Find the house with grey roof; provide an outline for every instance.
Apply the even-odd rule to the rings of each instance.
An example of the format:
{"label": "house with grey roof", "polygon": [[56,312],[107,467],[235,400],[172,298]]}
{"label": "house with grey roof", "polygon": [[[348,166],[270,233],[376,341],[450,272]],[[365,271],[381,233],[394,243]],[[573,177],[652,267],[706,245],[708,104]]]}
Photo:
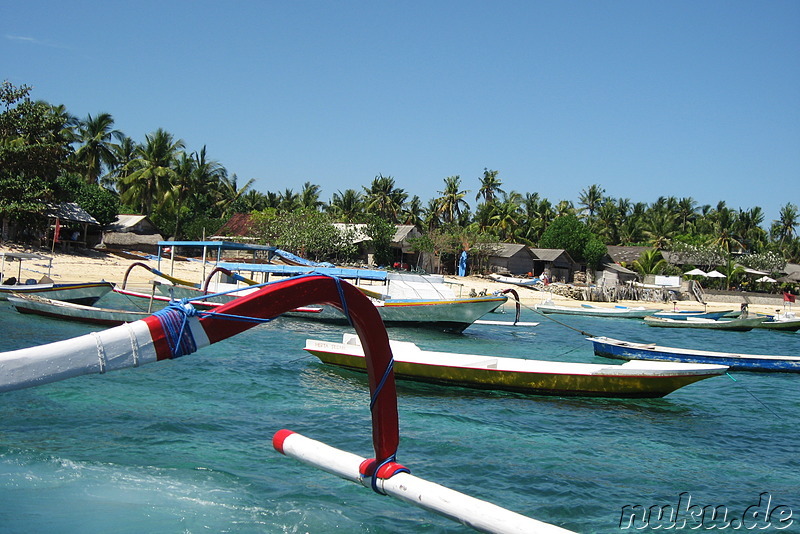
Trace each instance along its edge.
{"label": "house with grey roof", "polygon": [[491,245],[492,251],[488,258],[488,263],[489,271],[493,273],[504,274],[522,275],[533,271],[534,265],[534,257],[530,248],[523,244],[505,243],[494,243]]}
{"label": "house with grey roof", "polygon": [[531,251],[534,256],[533,268],[532,272],[534,276],[540,276],[545,272],[550,280],[549,281],[571,283],[574,279],[575,272],[580,271],[580,264],[573,260],[567,251],[563,249],[554,249],[530,248]]}

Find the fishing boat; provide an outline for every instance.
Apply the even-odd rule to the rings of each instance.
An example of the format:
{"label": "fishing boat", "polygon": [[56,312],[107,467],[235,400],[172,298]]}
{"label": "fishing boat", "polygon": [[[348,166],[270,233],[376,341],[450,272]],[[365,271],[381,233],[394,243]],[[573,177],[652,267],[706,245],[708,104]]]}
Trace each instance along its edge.
{"label": "fishing boat", "polygon": [[[330,274],[336,278],[340,276],[366,278],[371,276],[386,280],[388,284],[381,286],[356,286],[373,302],[386,326],[420,327],[460,333],[481,318],[506,303],[509,298],[503,294],[460,298],[444,287],[436,287],[439,283],[414,275],[362,270],[349,274],[347,269],[310,268],[312,272],[323,271],[319,274]],[[212,302],[229,302],[255,291],[264,286],[224,266],[219,266],[210,272],[203,284],[197,287],[170,277],[165,279],[171,283],[158,285],[159,291],[177,298],[203,298]],[[289,311],[286,316],[333,323],[346,324],[348,319],[332,307],[324,306],[315,310],[304,309]],[[245,264],[249,269],[262,269],[266,267],[281,267],[280,273],[295,273],[300,266],[264,266]],[[220,273],[245,286],[226,283],[211,283],[212,278]],[[432,298],[397,298],[412,295],[425,295]],[[525,326],[536,326],[532,322]]]}
{"label": "fishing boat", "polygon": [[365,396],[370,406],[374,458],[363,458],[312,440],[286,429],[279,430],[272,438],[275,450],[318,468],[368,487],[383,495],[388,495],[470,526],[480,531],[501,533],[538,532],[552,534],[568,534],[567,530],[528,517],[411,475],[408,468],[397,462],[399,440],[399,419],[391,349],[388,336],[375,307],[366,296],[351,285],[325,276],[306,276],[263,287],[256,293],[239,298],[213,312],[199,313],[189,305],[178,303],[138,321],[58,342],[0,353],[0,393],[37,386],[89,374],[99,374],[185,356],[214,343],[222,341],[294,308],[314,304],[332,305],[347,314],[362,343],[368,361],[369,397]]}
{"label": "fishing boat", "polygon": [[757,317],[726,319],[713,319],[690,317],[680,320],[657,316],[644,317],[644,322],[649,326],[655,327],[678,328],[695,328],[745,332],[756,328],[765,321],[765,318]]}
{"label": "fishing boat", "polygon": [[636,318],[642,318],[654,314],[659,309],[650,309],[643,307],[630,307],[624,306],[604,307],[588,304],[583,304],[580,306],[566,306],[556,305],[552,300],[548,300],[534,306],[535,310],[539,311],[546,314],[558,314],[577,315],[601,317]]}
{"label": "fishing boat", "polygon": [[14,295],[8,297],[8,300],[15,309],[21,313],[104,326],[114,326],[139,320],[151,314],[143,311],[131,311],[90,306],[50,299],[35,295]]}
{"label": "fishing boat", "polygon": [[[113,289],[114,284],[105,281],[93,282],[55,283],[49,277],[53,258],[31,253],[14,253],[4,252],[2,256],[2,266],[0,272],[4,272],[6,261],[19,261],[17,276],[3,277],[0,287],[0,300],[5,300],[13,294],[37,295],[52,299],[88,305],[92,305]],[[32,279],[22,279],[22,260],[47,261],[48,272],[38,280]]]}
{"label": "fishing boat", "polygon": [[654,344],[629,342],[605,337],[593,337],[587,339],[593,343],[595,355],[611,358],[627,360],[642,360],[727,365],[732,370],[755,371],[793,372],[800,372],[800,356],[759,355],[697,350],[662,346]]}
{"label": "fishing boat", "polygon": [[[676,364],[660,362],[628,362],[622,365],[589,364],[425,351],[413,343],[391,340],[390,344],[394,357],[394,373],[397,378],[482,389],[501,390],[543,395],[625,398],[658,398],[686,385],[724,373],[728,367],[721,365]],[[358,337],[352,334],[344,334],[342,343],[307,339],[305,350],[327,364],[358,371],[366,371],[366,359]]]}
{"label": "fishing boat", "polygon": [[774,330],[778,331],[793,332],[800,330],[800,317],[797,317],[794,312],[786,312],[782,313],[778,313],[773,316],[763,316],[763,320],[755,328]]}
{"label": "fishing boat", "polygon": [[539,277],[529,278],[506,276],[492,273],[488,276],[497,282],[515,285],[523,287],[529,287],[535,289],[537,285],[542,285],[542,281]]}
{"label": "fishing boat", "polygon": [[711,311],[713,312],[705,311],[679,310],[675,310],[671,311],[658,311],[652,315],[655,317],[678,320],[685,320],[689,318],[702,319],[711,319],[713,320],[728,316],[729,317],[734,314],[734,310]]}

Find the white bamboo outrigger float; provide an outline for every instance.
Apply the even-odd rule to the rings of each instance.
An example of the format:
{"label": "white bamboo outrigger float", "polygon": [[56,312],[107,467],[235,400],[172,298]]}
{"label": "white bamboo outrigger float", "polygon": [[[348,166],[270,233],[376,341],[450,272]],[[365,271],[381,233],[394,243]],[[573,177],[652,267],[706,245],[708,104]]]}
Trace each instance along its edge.
{"label": "white bamboo outrigger float", "polygon": [[501,534],[520,533],[565,534],[567,530],[532,519],[413,476],[395,458],[399,442],[399,427],[392,355],[387,335],[375,306],[354,286],[327,276],[309,275],[265,286],[255,293],[241,297],[210,312],[198,312],[188,303],[178,303],[142,320],[71,339],[0,354],[0,392],[28,388],[83,375],[101,373],[179,357],[232,336],[292,309],[314,304],[332,305],[346,314],[360,337],[366,358],[371,398],[372,434],[375,459],[367,460],[284,430],[273,439],[279,451],[324,470],[371,487],[377,492],[395,497],[447,517],[481,531]]}

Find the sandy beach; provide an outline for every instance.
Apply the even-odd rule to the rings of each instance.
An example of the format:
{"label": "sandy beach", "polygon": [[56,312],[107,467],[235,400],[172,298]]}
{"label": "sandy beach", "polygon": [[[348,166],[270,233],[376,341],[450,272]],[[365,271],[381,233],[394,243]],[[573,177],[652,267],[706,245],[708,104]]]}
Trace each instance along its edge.
{"label": "sandy beach", "polygon": [[[126,272],[137,260],[125,258],[108,252],[93,250],[82,250],[68,253],[6,245],[0,247],[0,252],[32,252],[53,258],[49,277],[56,282],[83,282],[105,280],[121,286]],[[464,277],[446,276],[444,280],[454,284],[456,295],[467,296],[472,289],[477,293],[484,291],[489,294],[509,288],[516,290],[523,305],[531,307],[550,298],[560,305],[580,306],[583,302],[547,292],[497,282],[483,276],[468,276]],[[202,282],[204,269],[199,261],[176,261],[171,265],[168,258],[161,261],[162,272],[181,279],[197,282]],[[127,282],[128,289],[149,290],[153,275],[144,268],[139,267],[131,269]],[[22,277],[38,279],[47,274],[47,262],[30,260],[23,262]],[[643,306],[650,308],[673,309],[673,303],[637,301],[620,301],[613,303],[592,303],[596,305],[612,307],[616,305]],[[682,300],[677,303],[677,308],[683,310],[704,310],[703,304],[692,300]],[[709,302],[707,307],[709,311],[739,308],[735,303]],[[773,313],[776,307],[763,305],[750,305],[750,312]],[[5,276],[16,276],[19,264],[15,262],[5,264]],[[148,266],[157,267],[157,261],[147,261]],[[211,269],[206,265],[205,273]]]}

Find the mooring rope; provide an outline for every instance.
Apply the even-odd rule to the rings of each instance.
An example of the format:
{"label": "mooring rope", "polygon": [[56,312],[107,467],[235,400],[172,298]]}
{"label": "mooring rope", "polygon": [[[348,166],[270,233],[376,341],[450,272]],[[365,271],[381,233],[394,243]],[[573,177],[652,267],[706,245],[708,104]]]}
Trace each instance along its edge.
{"label": "mooring rope", "polygon": [[724,373],[732,380],[736,383],[740,385],[745,391],[777,418],[781,419],[783,418],[776,413],[766,404],[758,398],[743,384],[738,380],[733,377],[729,372]]}
{"label": "mooring rope", "polygon": [[564,323],[555,319],[548,314],[542,312],[534,307],[531,307],[525,304],[519,299],[509,297],[510,300],[515,300],[516,303],[525,308],[536,313],[541,316],[550,320],[562,326],[577,332],[584,336],[593,337],[597,337],[594,335],[572,326]]}

